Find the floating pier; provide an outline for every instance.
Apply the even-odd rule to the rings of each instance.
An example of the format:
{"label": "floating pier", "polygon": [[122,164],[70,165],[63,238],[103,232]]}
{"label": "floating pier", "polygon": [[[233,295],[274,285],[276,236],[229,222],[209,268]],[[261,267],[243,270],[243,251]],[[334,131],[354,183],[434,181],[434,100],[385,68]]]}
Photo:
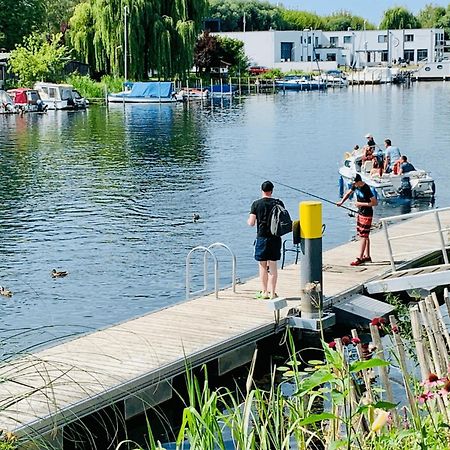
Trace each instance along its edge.
{"label": "floating pier", "polygon": [[[172,397],[172,378],[183,374],[187,366],[194,367],[213,361],[217,363],[219,375],[249,362],[259,341],[282,331],[292,321],[287,312],[300,306],[300,263],[290,265],[279,271],[278,290],[283,299],[277,304],[287,306],[276,312],[277,302],[253,299],[255,292],[259,290],[259,279],[253,278],[232,288],[219,290],[217,299],[214,293],[195,298],[146,315],[4,363],[0,366],[1,392],[0,428],[30,440],[41,439],[63,449],[64,427],[106,407],[118,406],[127,420]],[[348,265],[358,253],[359,242],[350,242],[323,253],[323,308],[335,311],[338,322],[341,316],[351,326],[351,320],[369,320],[378,315],[389,315],[393,307],[370,297],[366,293],[390,290],[418,289],[450,284],[450,268],[447,257],[447,234],[450,229],[450,208],[382,219],[383,228],[371,236],[373,263],[355,267]],[[426,265],[437,267],[424,269],[418,274],[417,267]]]}

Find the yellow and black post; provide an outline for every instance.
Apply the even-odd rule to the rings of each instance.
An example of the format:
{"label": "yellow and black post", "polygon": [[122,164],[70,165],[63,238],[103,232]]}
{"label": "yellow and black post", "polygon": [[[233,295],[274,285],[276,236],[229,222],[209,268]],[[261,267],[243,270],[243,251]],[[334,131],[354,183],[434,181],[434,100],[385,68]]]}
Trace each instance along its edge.
{"label": "yellow and black post", "polygon": [[307,319],[319,319],[322,308],[322,287],[323,283],[322,274],[322,206],[321,202],[313,201],[304,201],[299,203],[299,210],[301,221],[301,237],[303,241],[303,250],[304,256],[302,260],[300,273],[301,291],[301,317]]}

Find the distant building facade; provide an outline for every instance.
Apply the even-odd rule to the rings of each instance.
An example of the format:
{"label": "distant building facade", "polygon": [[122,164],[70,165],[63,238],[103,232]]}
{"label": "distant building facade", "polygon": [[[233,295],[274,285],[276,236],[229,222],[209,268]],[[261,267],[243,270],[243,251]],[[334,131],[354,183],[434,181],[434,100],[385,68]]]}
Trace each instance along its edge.
{"label": "distant building facade", "polygon": [[276,30],[249,32],[225,32],[220,34],[243,41],[245,53],[250,59],[252,65],[289,70],[295,68],[306,69],[316,62],[320,62],[321,68],[331,68],[339,66],[361,67],[380,64],[387,65],[405,61],[415,64],[437,61],[443,57],[445,43],[444,38],[444,30],[436,28],[429,29],[342,31],[326,31],[306,29],[302,31],[280,31]]}

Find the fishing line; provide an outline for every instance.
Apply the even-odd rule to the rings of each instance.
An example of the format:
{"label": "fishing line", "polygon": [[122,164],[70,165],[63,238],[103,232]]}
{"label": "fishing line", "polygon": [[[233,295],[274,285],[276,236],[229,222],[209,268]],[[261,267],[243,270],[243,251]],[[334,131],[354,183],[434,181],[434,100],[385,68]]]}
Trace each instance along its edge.
{"label": "fishing line", "polygon": [[[302,189],[293,187],[289,185],[282,183],[278,181],[274,181],[274,184],[275,183],[288,188],[302,193],[334,205],[337,206],[336,203],[323,197],[316,195]],[[356,214],[359,212],[351,208],[341,205],[340,208],[342,208],[352,213],[353,218],[355,213]]]}

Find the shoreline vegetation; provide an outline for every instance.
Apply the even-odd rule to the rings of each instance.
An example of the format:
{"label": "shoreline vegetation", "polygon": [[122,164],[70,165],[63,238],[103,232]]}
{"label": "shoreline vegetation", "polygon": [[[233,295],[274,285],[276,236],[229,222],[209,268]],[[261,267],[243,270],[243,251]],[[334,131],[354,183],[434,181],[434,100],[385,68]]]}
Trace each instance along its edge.
{"label": "shoreline vegetation", "polygon": [[[289,357],[284,365],[272,367],[267,386],[259,387],[254,377],[258,353],[256,349],[249,368],[245,386],[237,383],[235,389],[222,387],[214,388],[210,385],[207,369],[203,367],[198,378],[186,363],[186,390],[178,428],[169,430],[170,435],[175,435],[176,450],[227,450],[231,445],[237,450],[317,450],[321,449],[378,450],[393,448],[401,450],[448,450],[450,439],[450,370],[448,365],[450,345],[450,337],[435,293],[425,298],[416,297],[407,307],[396,296],[388,295],[385,300],[395,306],[395,315],[388,319],[374,318],[369,325],[369,333],[362,334],[353,329],[350,335],[335,338],[327,343],[321,331],[317,359],[305,359],[311,352],[311,348],[297,350],[293,335],[287,329],[286,340]],[[168,447],[153,436],[152,425],[147,417],[146,443],[145,448],[127,439],[116,444],[92,442],[93,448],[114,448],[118,450],[162,450]],[[12,434],[4,432],[0,438],[0,450],[17,450],[22,442]],[[450,313],[450,303],[446,302],[447,309]],[[119,416],[117,423],[123,422]]]}
{"label": "shoreline vegetation", "polygon": [[[8,87],[31,87],[37,81],[58,82],[65,80],[64,67],[68,61],[77,61],[89,67],[92,80],[108,85],[116,78],[144,81],[148,79],[186,79],[195,65],[198,76],[209,78],[216,68],[226,68],[231,76],[248,74],[250,63],[244,52],[242,41],[210,34],[204,30],[223,31],[302,30],[306,29],[331,31],[376,29],[377,27],[364,18],[343,10],[320,16],[313,12],[292,10],[263,1],[253,0],[181,0],[176,3],[144,0],[133,6],[114,0],[105,8],[101,0],[6,0],[5,9],[12,13],[0,16],[0,49],[12,53],[7,68],[14,78],[8,81]],[[405,7],[393,7],[386,10],[379,25],[379,29],[443,28],[448,36],[450,31],[450,5],[446,8],[427,4],[416,16]],[[78,80],[87,91],[97,92],[87,97],[98,98],[100,87],[85,80]],[[105,82],[101,81],[105,76],[110,78]]]}

